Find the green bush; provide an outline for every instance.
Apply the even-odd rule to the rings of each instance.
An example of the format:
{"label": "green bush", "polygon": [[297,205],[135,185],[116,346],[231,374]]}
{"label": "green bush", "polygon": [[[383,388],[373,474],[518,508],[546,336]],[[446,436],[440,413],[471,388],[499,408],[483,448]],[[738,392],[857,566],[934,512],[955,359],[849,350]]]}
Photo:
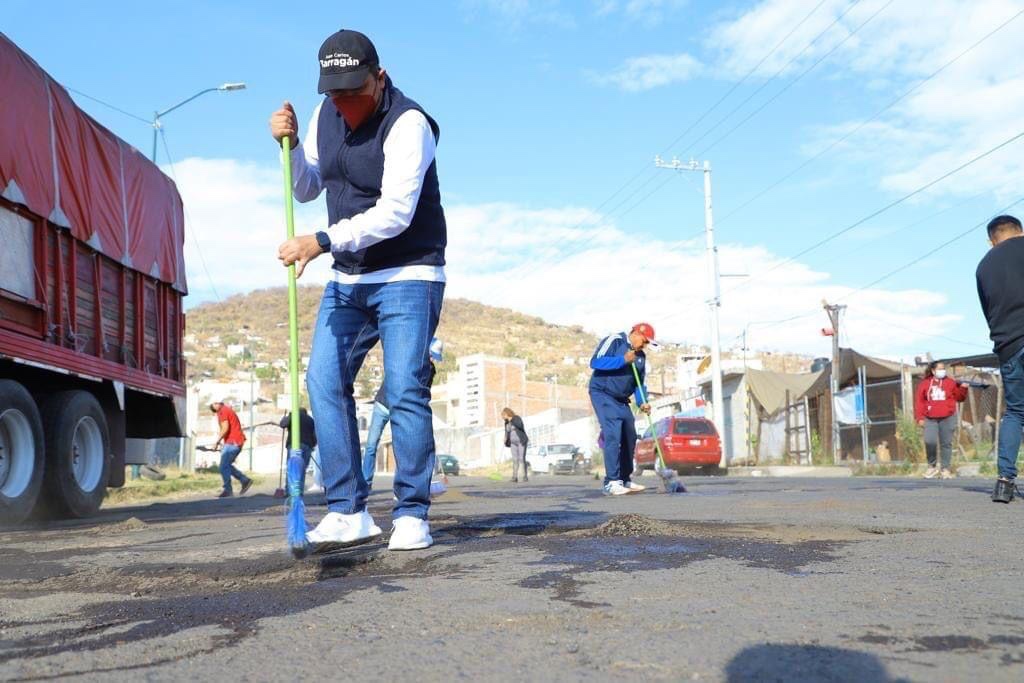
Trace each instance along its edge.
{"label": "green bush", "polygon": [[914,419],[913,414],[897,411],[896,437],[901,447],[902,459],[907,462],[914,463],[922,463],[925,459],[925,451],[922,432]]}

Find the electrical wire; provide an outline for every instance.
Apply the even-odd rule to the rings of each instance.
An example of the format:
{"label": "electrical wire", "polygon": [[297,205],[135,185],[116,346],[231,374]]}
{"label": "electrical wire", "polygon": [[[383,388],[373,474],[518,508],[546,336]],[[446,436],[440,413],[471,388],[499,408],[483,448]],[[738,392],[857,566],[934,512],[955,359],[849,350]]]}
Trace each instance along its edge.
{"label": "electrical wire", "polygon": [[856,0],[819,33],[785,64],[749,95],[696,139],[691,142],[687,149],[692,148],[731,117],[773,82],[791,66],[819,40],[825,35],[862,1]]}
{"label": "electrical wire", "polygon": [[110,109],[143,123],[148,126],[152,126],[153,122],[127,111],[107,102],[78,90],[67,86],[64,86],[67,90],[80,96],[84,97]]}
{"label": "electrical wire", "polygon": [[924,192],[930,188],[1024,137],[1023,130],[986,151],[978,155],[927,183],[876,210],[847,226],[814,243],[793,255],[758,273],[753,274],[744,282],[729,290],[730,293],[749,285],[751,281],[758,277],[763,276],[784,266],[832,241],[891,209]]}
{"label": "electrical wire", "polygon": [[[183,202],[183,209],[185,214],[187,225],[187,230],[191,236],[201,264],[215,298],[218,302],[222,301],[208,267],[195,231],[194,225],[188,212],[187,203]],[[160,127],[159,132],[168,160],[172,177],[176,185],[179,183],[176,175],[175,165],[168,146],[164,129]]]}
{"label": "electrical wire", "polygon": [[869,23],[890,6],[895,0],[889,0],[880,8],[835,45],[768,99],[713,142],[698,153],[697,157],[704,157],[706,153],[723,141],[743,125],[770,105],[811,71],[828,58]]}
{"label": "electrical wire", "polygon": [[1018,18],[1024,14],[1024,10],[1021,10],[1002,23],[920,81],[884,106],[867,119],[861,121],[858,125],[817,153],[727,213],[718,220],[719,224],[725,223],[730,218],[756,201],[850,138],[870,123],[876,120],[883,114],[936,77]]}
{"label": "electrical wire", "polygon": [[[804,25],[828,0],[820,1],[736,83],[664,148],[665,153],[670,150],[744,83]],[[607,211],[604,218],[612,218],[619,209],[626,205],[654,182],[657,174],[653,173]],[[653,168],[650,164],[645,164],[592,211],[595,215],[636,180]],[[634,202],[625,210],[616,217],[620,218],[639,206],[659,189],[663,188],[669,181],[665,180],[658,184],[655,190],[649,191],[638,201]],[[563,246],[581,242],[589,245],[590,235],[585,234],[563,242]],[[542,264],[525,269],[522,275],[531,274],[544,267]],[[586,218],[568,229],[573,231],[583,226],[587,222]],[[845,12],[817,37],[822,36],[847,13]],[[572,256],[583,251],[586,247],[568,251]],[[817,39],[816,36],[799,54],[807,50]],[[847,11],[858,4],[862,0],[856,0]],[[776,77],[774,76],[765,83],[769,83]]]}
{"label": "electrical wire", "polygon": [[[872,281],[840,297],[837,301],[843,300],[868,289],[884,281],[893,276],[910,268],[945,248],[968,236],[975,231],[985,226],[988,222],[987,220],[974,225],[908,262],[892,270]],[[1006,214],[1014,207],[1024,201],[1024,196],[998,210],[997,215]]]}
{"label": "electrical wire", "polygon": [[[807,15],[793,26],[793,28],[738,81],[710,107],[706,110],[695,120],[666,147],[665,152],[676,146],[683,138],[699,124],[746,81],[757,72],[760,67],[791,38],[793,34],[807,22],[827,0],[821,0]],[[755,94],[765,87],[776,76],[773,76],[755,92]],[[807,49],[808,45],[800,54]],[[857,0],[854,4],[861,1]]]}

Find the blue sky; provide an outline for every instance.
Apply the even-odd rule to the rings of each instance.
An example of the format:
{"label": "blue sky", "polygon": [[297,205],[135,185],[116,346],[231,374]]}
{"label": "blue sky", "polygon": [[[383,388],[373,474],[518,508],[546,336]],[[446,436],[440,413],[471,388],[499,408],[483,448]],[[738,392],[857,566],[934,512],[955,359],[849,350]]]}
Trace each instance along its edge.
{"label": "blue sky", "polygon": [[[888,109],[889,104],[1024,8],[1019,0],[936,0],[924,17],[916,0],[768,0],[737,2],[650,0],[471,0],[447,2],[336,3],[340,9],[315,15],[307,6],[288,7],[262,2],[103,3],[103,14],[82,2],[5,0],[3,31],[63,84],[145,118],[203,88],[243,80],[245,92],[207,94],[165,118],[166,139],[188,213],[191,304],[284,281],[272,258],[280,232],[280,171],[265,120],[284,98],[295,103],[303,128],[316,102],[317,50],[324,36],[343,26],[370,34],[396,84],[425,107],[441,124],[438,166],[450,222],[449,292],[605,332],[644,316],[673,340],[707,341],[701,176],[654,169],[653,155],[708,158],[713,165],[714,205],[723,271],[753,276],[723,281],[723,343],[729,347],[746,328],[752,347],[827,354],[822,297],[849,304],[845,344],[887,356],[960,355],[985,351],[987,334],[976,300],[972,272],[987,247],[982,228],[866,291],[853,291],[908,263],[1023,196],[1023,140],[791,262],[786,260],[1024,130],[1024,62],[1005,58],[1021,43],[1024,16],[1014,21]],[[143,123],[76,95],[80,106],[148,155],[153,131]],[[325,221],[322,201],[299,209],[300,224],[312,232]],[[832,144],[830,151],[746,207],[746,201]],[[309,279],[324,279],[327,264],[318,262]],[[171,173],[162,145],[158,161]]]}

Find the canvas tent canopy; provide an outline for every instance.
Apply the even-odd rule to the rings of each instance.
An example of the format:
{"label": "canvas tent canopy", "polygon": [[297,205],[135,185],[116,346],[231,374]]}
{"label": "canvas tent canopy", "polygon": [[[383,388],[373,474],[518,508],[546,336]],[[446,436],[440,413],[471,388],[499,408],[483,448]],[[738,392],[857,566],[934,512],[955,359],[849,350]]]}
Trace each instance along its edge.
{"label": "canvas tent canopy", "polygon": [[[890,379],[900,377],[902,369],[907,369],[912,375],[921,374],[924,370],[913,365],[908,365],[868,356],[848,348],[842,348],[840,352],[839,366],[840,370],[839,377],[840,387],[856,380],[859,367],[865,367],[868,381]],[[831,363],[824,371],[831,373]]]}
{"label": "canvas tent canopy", "polygon": [[815,396],[828,390],[828,374],[824,370],[811,373],[781,373],[752,369],[748,369],[746,373],[747,389],[767,415],[773,415],[786,407],[787,391],[790,403],[801,400],[806,396]]}
{"label": "canvas tent canopy", "polygon": [[5,94],[0,111],[0,196],[24,207],[55,225],[67,229],[76,238],[123,265],[168,284],[181,293],[187,293],[183,255],[184,233],[182,201],[173,182],[145,157],[78,108],[66,90],[5,35],[0,32],[0,92]]}

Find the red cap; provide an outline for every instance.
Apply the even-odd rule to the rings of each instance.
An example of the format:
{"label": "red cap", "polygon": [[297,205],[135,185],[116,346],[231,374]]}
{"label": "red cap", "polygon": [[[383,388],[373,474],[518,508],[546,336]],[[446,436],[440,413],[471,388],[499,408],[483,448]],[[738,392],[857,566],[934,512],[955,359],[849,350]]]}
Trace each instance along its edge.
{"label": "red cap", "polygon": [[643,322],[635,324],[631,330],[631,332],[640,333],[644,338],[650,342],[654,342],[655,338],[655,330],[650,324]]}

